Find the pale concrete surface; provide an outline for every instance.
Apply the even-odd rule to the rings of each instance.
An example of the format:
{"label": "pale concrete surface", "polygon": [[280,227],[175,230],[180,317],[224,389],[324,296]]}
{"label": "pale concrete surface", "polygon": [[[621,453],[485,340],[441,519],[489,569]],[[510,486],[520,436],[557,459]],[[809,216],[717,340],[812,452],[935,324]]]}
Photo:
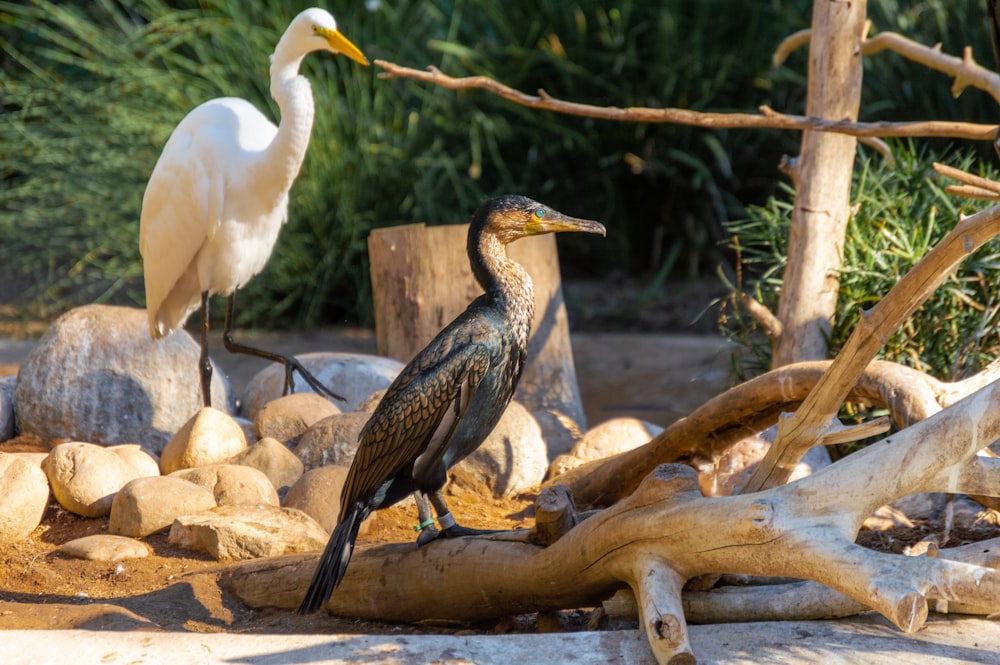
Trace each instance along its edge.
{"label": "pale concrete surface", "polygon": [[[67,631],[16,631],[1,633],[0,661],[7,665],[45,665],[57,663],[127,665],[345,665],[349,664],[392,665],[549,665],[569,663],[576,665],[655,664],[643,632],[627,631],[471,636],[316,635]],[[699,665],[951,665],[1000,663],[1000,624],[976,618],[933,619],[914,635],[906,636],[878,616],[848,620],[727,624],[690,627],[690,639]]]}

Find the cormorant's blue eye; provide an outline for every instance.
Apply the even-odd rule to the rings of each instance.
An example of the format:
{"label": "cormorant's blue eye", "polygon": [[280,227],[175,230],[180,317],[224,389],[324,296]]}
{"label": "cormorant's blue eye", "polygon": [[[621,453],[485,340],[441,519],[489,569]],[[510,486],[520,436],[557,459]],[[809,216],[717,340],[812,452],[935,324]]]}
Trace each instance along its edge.
{"label": "cormorant's blue eye", "polygon": [[536,217],[540,219],[545,217],[545,211],[542,209],[536,209],[535,213],[534,213]]}

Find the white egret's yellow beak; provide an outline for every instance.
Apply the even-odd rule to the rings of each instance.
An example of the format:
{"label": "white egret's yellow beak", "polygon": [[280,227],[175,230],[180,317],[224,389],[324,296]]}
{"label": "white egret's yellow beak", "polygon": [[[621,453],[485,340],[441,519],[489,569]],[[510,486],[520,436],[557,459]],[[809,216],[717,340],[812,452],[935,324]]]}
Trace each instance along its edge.
{"label": "white egret's yellow beak", "polygon": [[332,51],[343,54],[362,65],[369,66],[369,62],[360,49],[357,47],[340,32],[336,30],[331,30],[324,28],[316,28],[316,31],[321,35],[326,38]]}

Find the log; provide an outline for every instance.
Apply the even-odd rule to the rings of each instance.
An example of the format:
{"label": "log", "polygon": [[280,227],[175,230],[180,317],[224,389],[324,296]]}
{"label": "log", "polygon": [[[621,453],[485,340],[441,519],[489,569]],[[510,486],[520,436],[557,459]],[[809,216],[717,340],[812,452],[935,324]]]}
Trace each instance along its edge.
{"label": "log", "polygon": [[[466,251],[468,224],[433,226],[414,224],[372,231],[368,241],[375,316],[377,350],[380,355],[407,362],[476,297],[483,292],[472,275]],[[515,396],[538,420],[552,457],[569,451],[586,427],[572,354],[567,315],[562,293],[555,235],[546,235],[514,243],[508,247],[509,256],[523,265],[532,278],[535,294],[535,312],[525,368]]]}

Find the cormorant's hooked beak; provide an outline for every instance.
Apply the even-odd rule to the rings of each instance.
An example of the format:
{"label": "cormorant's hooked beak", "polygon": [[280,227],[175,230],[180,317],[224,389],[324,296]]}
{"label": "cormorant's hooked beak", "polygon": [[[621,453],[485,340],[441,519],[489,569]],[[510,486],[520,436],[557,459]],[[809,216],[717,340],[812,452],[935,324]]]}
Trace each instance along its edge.
{"label": "cormorant's hooked beak", "polygon": [[595,221],[575,218],[553,211],[545,211],[545,215],[541,217],[536,214],[525,226],[525,231],[530,235],[535,235],[559,232],[580,232],[596,234],[602,236],[606,236],[606,230],[603,225]]}
{"label": "cormorant's hooked beak", "polygon": [[340,32],[336,30],[332,30],[325,28],[317,27],[316,32],[326,38],[332,51],[343,54],[362,65],[367,66],[369,62],[360,49],[357,47]]}

